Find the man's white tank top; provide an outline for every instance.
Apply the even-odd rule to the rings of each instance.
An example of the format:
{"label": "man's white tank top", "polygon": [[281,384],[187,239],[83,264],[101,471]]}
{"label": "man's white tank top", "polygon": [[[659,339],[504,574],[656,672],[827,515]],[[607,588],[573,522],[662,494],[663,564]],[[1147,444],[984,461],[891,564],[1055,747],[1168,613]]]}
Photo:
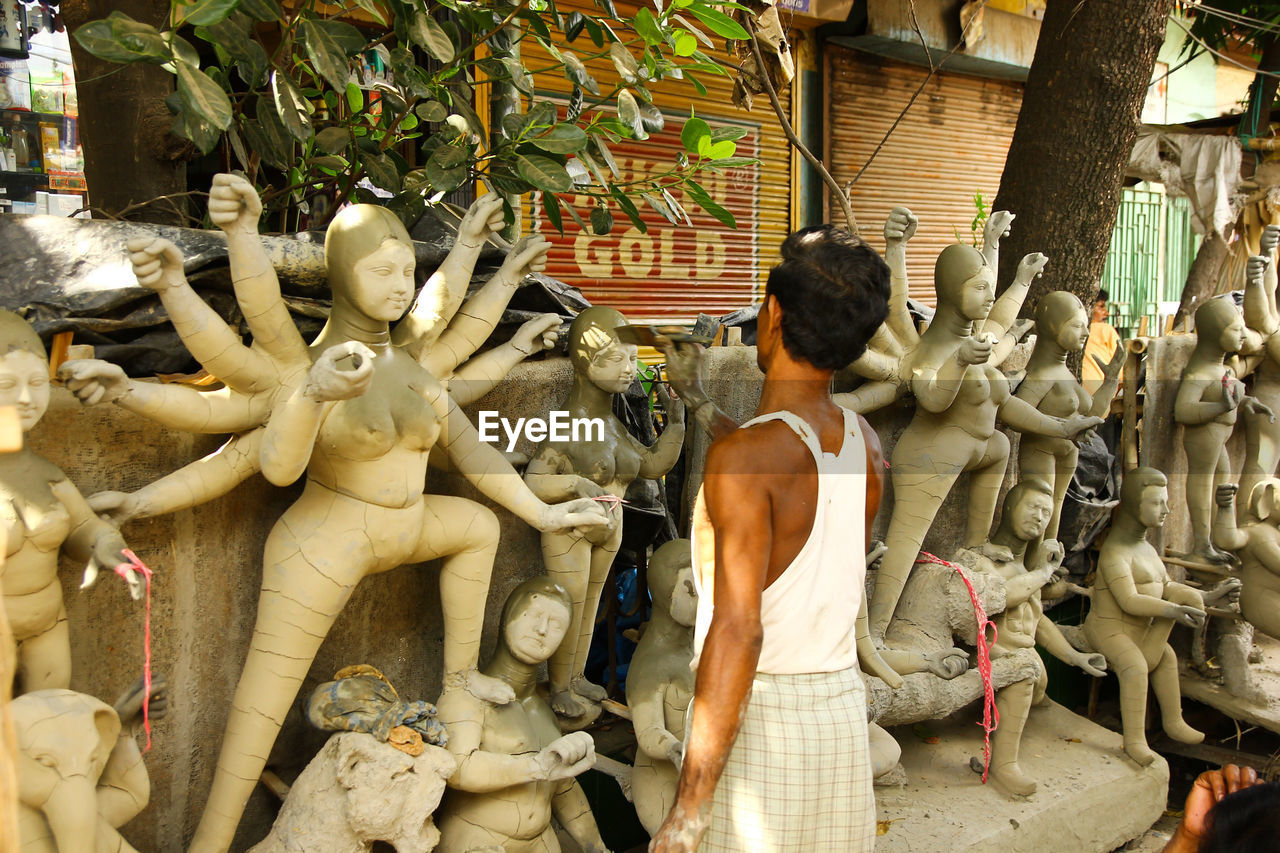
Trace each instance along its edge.
{"label": "man's white tank top", "polygon": [[[865,594],[866,557],[865,514],[867,484],[866,450],[857,415],[845,409],[845,436],[839,453],[823,453],[817,434],[805,421],[788,411],[770,413],[747,422],[744,427],[772,420],[782,420],[800,437],[815,458],[818,476],[816,507],[810,535],[790,565],[763,591],[761,613],[763,641],[757,672],[772,674],[796,674],[840,671],[856,665],[856,619]],[[697,666],[714,611],[714,590],[703,586],[701,576],[714,577],[700,565],[694,573],[699,599],[695,629],[693,668]],[[695,530],[692,551],[696,562],[699,554]]]}

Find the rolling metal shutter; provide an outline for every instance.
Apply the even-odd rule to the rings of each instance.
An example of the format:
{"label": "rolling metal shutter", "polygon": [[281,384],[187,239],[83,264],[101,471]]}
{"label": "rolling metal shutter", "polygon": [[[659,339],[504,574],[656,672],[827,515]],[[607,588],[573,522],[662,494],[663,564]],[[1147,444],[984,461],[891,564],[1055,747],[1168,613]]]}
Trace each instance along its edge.
{"label": "rolling metal shutter", "polygon": [[[941,72],[934,75],[851,192],[852,207],[863,237],[883,252],[883,224],[892,207],[905,205],[919,218],[919,228],[908,249],[908,269],[911,297],[934,304],[933,267],[937,256],[950,242],[972,242],[971,223],[976,215],[975,194],[980,194],[988,208],[995,198],[1020,107],[1024,84]],[[829,43],[825,49],[826,163],[843,187],[869,159],[927,74],[926,69]]]}
{"label": "rolling metal shutter", "polygon": [[[648,232],[642,235],[614,205],[614,231],[605,237],[581,232],[567,214],[563,218],[564,236],[546,221],[539,196],[533,193],[524,211],[524,230],[544,234],[553,244],[546,273],[581,289],[592,303],[614,307],[633,320],[693,321],[699,312],[717,315],[751,304],[762,290],[769,269],[778,261],[778,248],[790,229],[791,152],[765,96],[757,98],[753,113],[733,108],[731,101],[732,78],[699,74],[708,94],[701,98],[688,81],[666,81],[649,87],[666,119],[665,129],[642,142],[627,140],[609,144],[625,180],[673,165],[682,147],[679,133],[692,108],[713,127],[733,123],[749,130],[738,143],[737,155],[758,157],[761,163],[719,174],[707,171],[696,180],[736,218],[737,230],[728,228],[676,193],[693,224],[672,225],[642,202],[637,205]],[[555,62],[530,38],[522,43],[523,60],[529,68],[549,67]],[[608,59],[587,64],[602,86],[617,75]],[[550,89],[543,95],[569,94],[568,80],[538,80]],[[581,56],[597,50],[584,33],[568,49]],[[588,14],[595,6],[581,1],[557,4],[562,13],[576,8]],[[590,213],[589,198],[575,197],[575,207],[585,220]],[[789,105],[789,91],[779,92],[785,108]],[[730,61],[722,51],[713,52],[723,62]]]}

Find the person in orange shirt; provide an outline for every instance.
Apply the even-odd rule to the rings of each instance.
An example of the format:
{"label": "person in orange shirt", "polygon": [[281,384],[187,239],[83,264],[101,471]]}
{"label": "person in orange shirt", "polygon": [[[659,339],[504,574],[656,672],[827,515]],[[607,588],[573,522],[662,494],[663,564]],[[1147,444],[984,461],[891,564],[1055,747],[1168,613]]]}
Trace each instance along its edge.
{"label": "person in orange shirt", "polygon": [[1104,364],[1110,361],[1121,339],[1116,329],[1107,322],[1109,315],[1107,304],[1110,295],[1106,290],[1100,288],[1093,306],[1089,336],[1083,352],[1082,375],[1082,385],[1091,396],[1104,382],[1104,375],[1102,367],[1094,357],[1096,355]]}

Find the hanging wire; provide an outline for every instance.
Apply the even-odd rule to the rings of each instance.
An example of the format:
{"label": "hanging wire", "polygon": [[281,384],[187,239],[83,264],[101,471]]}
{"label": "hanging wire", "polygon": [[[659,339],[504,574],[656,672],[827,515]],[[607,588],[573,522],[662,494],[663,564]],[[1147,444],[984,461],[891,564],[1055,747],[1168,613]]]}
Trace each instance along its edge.
{"label": "hanging wire", "polygon": [[1280,33],[1280,23],[1257,18],[1207,5],[1197,3],[1185,5],[1186,11],[1191,14],[1204,14],[1264,32],[1275,33]]}
{"label": "hanging wire", "polygon": [[1246,65],[1209,45],[1205,40],[1195,34],[1177,18],[1172,17],[1168,19],[1185,32],[1188,37],[1202,48],[1224,62],[1257,75],[1280,78],[1280,73],[1267,71]]}

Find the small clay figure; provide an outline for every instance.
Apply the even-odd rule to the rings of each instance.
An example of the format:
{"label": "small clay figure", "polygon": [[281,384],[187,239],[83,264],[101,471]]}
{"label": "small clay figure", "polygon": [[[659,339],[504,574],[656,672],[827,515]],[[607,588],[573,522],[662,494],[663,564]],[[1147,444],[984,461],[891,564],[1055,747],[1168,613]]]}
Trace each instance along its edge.
{"label": "small clay figure", "polygon": [[[1090,396],[1066,364],[1068,354],[1081,351],[1087,342],[1090,328],[1088,314],[1077,296],[1067,291],[1056,291],[1043,296],[1035,310],[1036,342],[1028,363],[1025,377],[1015,394],[1048,416],[1090,415],[1105,419],[1118,384],[1124,350],[1118,347],[1108,364],[1100,363],[1105,375],[1104,383]],[[1054,497],[1052,515],[1043,534],[1045,539],[1056,539],[1063,501],[1078,461],[1078,446],[1072,439],[1027,433],[1020,440],[1018,459],[1019,478],[1037,478],[1052,487]]]}
{"label": "small clay figure", "polygon": [[1218,486],[1216,493],[1217,510],[1214,518],[1213,539],[1217,547],[1235,553],[1242,563],[1241,574],[1240,608],[1245,620],[1269,636],[1280,640],[1280,528],[1280,479],[1268,478],[1257,483],[1249,497],[1245,524],[1237,527],[1233,504],[1238,487],[1229,483]]}
{"label": "small clay figure", "polygon": [[1157,469],[1139,467],[1125,474],[1119,508],[1099,555],[1091,607],[1085,621],[1085,636],[1091,648],[1101,652],[1119,679],[1124,750],[1140,765],[1149,765],[1157,756],[1147,745],[1145,727],[1148,680],[1154,691],[1161,710],[1164,731],[1170,738],[1183,743],[1200,743],[1205,736],[1183,721],[1177,659],[1167,639],[1175,623],[1198,629],[1205,621],[1204,599],[1199,591],[1170,579],[1156,549],[1146,540],[1147,531],[1161,527],[1169,512],[1167,478]]}
{"label": "small clay figure", "polygon": [[652,616],[634,654],[627,675],[627,698],[636,734],[637,751],[632,782],[633,799],[640,822],[652,836],[657,830],[674,804],[685,735],[686,714],[693,695],[694,677],[689,665],[693,655],[693,630],[697,606],[689,539],[670,540],[655,551],[648,565],[648,582],[653,605]]}
{"label": "small clay figure", "polygon": [[[1086,654],[1075,650],[1043,611],[1040,593],[1060,568],[1064,550],[1058,541],[1045,538],[1029,566],[1025,561],[1030,544],[1041,541],[1055,508],[1054,489],[1040,479],[1022,479],[1006,494],[1000,523],[988,542],[978,548],[973,567],[1005,579],[1006,609],[994,619],[998,636],[990,651],[993,660],[1039,644],[1059,659],[1096,677],[1105,676],[1106,662],[1102,654]],[[1025,774],[1019,764],[1020,740],[1033,702],[1043,697],[1048,679],[1043,666],[1038,679],[1021,681],[1002,688],[997,697],[999,725],[992,737],[990,780],[1005,793],[1028,796],[1036,791],[1037,783]]]}
{"label": "small clay figure", "polygon": [[501,681],[514,691],[516,700],[498,706],[464,691],[447,692],[439,699],[439,717],[450,732],[448,749],[459,762],[437,816],[444,851],[502,850],[512,853],[559,853],[561,848],[551,825],[552,815],[586,853],[607,853],[584,793],[574,778],[595,764],[595,750],[591,736],[583,731],[561,736],[553,709],[535,691],[539,665],[549,658],[561,640],[567,641],[574,606],[567,592],[547,576],[539,576],[518,585],[509,596],[502,611],[498,649],[484,669],[486,676]]}
{"label": "small clay figure", "polygon": [[660,383],[656,386],[658,398],[669,416],[666,428],[653,446],[647,448],[630,435],[612,410],[613,396],[626,390],[635,378],[638,358],[636,345],[618,342],[614,330],[628,322],[618,311],[604,307],[590,307],[579,314],[569,328],[569,354],[575,370],[573,384],[563,408],[571,419],[594,420],[602,425],[599,436],[571,436],[569,441],[548,439],[539,446],[524,475],[533,494],[548,502],[579,498],[598,499],[607,508],[610,525],[581,533],[576,531],[544,533],[541,552],[549,575],[568,590],[575,604],[568,638],[549,661],[552,708],[564,718],[580,717],[607,695],[602,687],[586,681],[584,670],[601,593],[622,536],[621,498],[635,478],[654,479],[668,472],[679,457],[684,435],[684,404],[671,398]]}
{"label": "small clay figure", "polygon": [[[121,554],[126,545],[117,531],[94,514],[77,488],[57,466],[26,448],[0,453],[0,522],[7,530],[7,552],[3,568],[3,603],[18,649],[18,674],[22,692],[69,687],[71,678],[71,652],[67,618],[57,572],[60,550],[79,564],[88,564],[84,583],[91,584],[102,566],[110,570],[128,560]],[[16,406],[23,432],[32,430],[46,412],[50,395],[48,362],[40,339],[26,321],[9,311],[0,312],[0,405]],[[134,599],[141,594],[140,578],[130,569],[127,580]]]}
{"label": "small clay figure", "polygon": [[1226,444],[1236,422],[1237,410],[1274,418],[1272,412],[1255,398],[1245,394],[1245,386],[1224,362],[1228,355],[1238,353],[1246,341],[1246,327],[1241,313],[1229,299],[1215,298],[1205,302],[1196,311],[1197,342],[1180,380],[1174,408],[1175,421],[1184,425],[1184,443],[1188,464],[1186,491],[1193,541],[1191,558],[1222,565],[1231,561],[1230,556],[1212,545],[1210,533],[1215,488],[1229,481],[1231,473]]}
{"label": "small clay figure", "polygon": [[[118,700],[114,708],[90,696],[65,689],[40,690],[15,698],[11,706],[18,746],[19,842],[22,853],[70,853],[74,851],[109,851],[113,853],[137,853],[116,831],[146,807],[150,793],[149,776],[134,738],[142,724],[143,687],[140,681]],[[152,722],[163,717],[167,710],[167,690],[163,676],[157,676],[152,685],[149,713]]]}

